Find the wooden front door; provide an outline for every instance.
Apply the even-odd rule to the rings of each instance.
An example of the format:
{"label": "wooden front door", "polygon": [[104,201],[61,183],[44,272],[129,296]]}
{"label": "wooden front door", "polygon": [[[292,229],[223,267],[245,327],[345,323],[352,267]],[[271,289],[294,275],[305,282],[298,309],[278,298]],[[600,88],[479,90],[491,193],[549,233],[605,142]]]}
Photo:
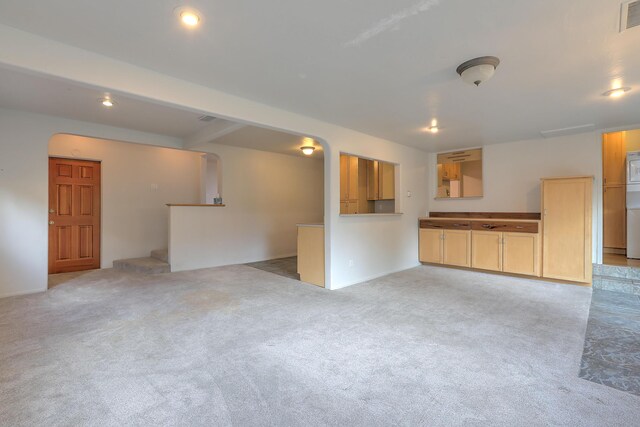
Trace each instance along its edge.
{"label": "wooden front door", "polygon": [[94,269],[100,268],[100,186],[101,166],[99,162],[53,158],[49,158],[49,274]]}

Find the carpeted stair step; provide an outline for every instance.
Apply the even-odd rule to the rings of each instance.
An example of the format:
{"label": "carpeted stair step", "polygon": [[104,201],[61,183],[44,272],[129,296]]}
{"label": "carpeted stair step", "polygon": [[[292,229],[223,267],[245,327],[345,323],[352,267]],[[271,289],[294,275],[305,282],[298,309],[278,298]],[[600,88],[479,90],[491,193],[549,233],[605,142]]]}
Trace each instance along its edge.
{"label": "carpeted stair step", "polygon": [[168,263],[152,257],[147,257],[145,258],[138,258],[115,260],[113,262],[113,268],[120,270],[148,274],[154,274],[167,273],[171,271],[170,266]]}
{"label": "carpeted stair step", "polygon": [[168,263],[168,249],[155,249],[157,250],[152,250],[150,254],[151,257],[157,259],[166,263]]}

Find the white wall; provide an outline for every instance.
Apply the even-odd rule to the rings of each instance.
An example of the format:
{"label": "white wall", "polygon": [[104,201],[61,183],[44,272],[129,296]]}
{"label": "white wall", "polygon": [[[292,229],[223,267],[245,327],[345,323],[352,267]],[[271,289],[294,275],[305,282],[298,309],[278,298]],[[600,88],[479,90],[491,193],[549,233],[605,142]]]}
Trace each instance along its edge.
{"label": "white wall", "polygon": [[[483,185],[484,197],[477,199],[435,200],[436,189],[429,187],[429,210],[460,212],[465,211],[486,212],[540,212],[541,204],[540,179],[544,177],[580,176],[591,175],[595,177],[593,199],[593,239],[594,261],[598,259],[601,252],[602,202],[600,193],[602,174],[601,133],[590,132],[581,134],[545,139],[528,140],[502,144],[483,146]],[[436,154],[431,154],[430,164],[435,172]],[[437,178],[433,173],[433,180]]]}
{"label": "white wall", "polygon": [[168,210],[167,203],[199,203],[200,177],[200,165],[201,155],[194,152],[64,134],[59,134],[52,137],[49,144],[49,155],[54,156],[101,161],[102,212],[101,223],[101,268],[110,268],[114,259],[141,257],[147,257],[152,249],[168,248]]}
{"label": "white wall", "polygon": [[[0,65],[11,67],[71,80],[87,85],[209,114],[219,117],[255,124],[312,137],[321,142],[325,152],[325,185],[326,275],[328,288],[337,288],[418,264],[417,253],[417,217],[427,212],[427,198],[424,186],[427,180],[426,157],[423,152],[298,114],[255,102],[181,80],[5,26],[0,24]],[[396,217],[372,217],[348,218],[339,216],[339,151],[352,152],[366,157],[383,159],[400,164],[401,203],[404,215]],[[40,149],[30,154],[46,158],[46,150]],[[406,198],[407,189],[413,192],[413,198]],[[354,259],[354,267],[348,267],[348,259]],[[46,232],[46,227],[35,231],[41,233]],[[223,184],[226,199],[226,184],[226,180]]]}
{"label": "white wall", "polygon": [[323,222],[324,212],[324,163],[321,159],[300,157],[222,145],[203,144],[197,150],[214,152],[220,159],[224,184],[223,203],[227,206],[218,208],[203,208],[171,207],[170,262],[174,271],[252,262],[297,255],[297,224]]}
{"label": "white wall", "polygon": [[0,297],[42,291],[47,289],[48,199],[48,142],[53,135],[62,132],[143,143],[154,143],[167,146],[180,145],[177,139],[94,124],[29,113],[0,109]]}

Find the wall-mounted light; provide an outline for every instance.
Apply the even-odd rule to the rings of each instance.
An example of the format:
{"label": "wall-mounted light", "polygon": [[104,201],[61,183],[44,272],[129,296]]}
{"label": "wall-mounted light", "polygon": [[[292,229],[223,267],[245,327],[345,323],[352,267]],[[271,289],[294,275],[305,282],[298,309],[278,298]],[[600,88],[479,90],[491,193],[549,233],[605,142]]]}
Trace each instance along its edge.
{"label": "wall-mounted light", "polygon": [[472,59],[463,63],[457,67],[457,72],[461,77],[464,82],[478,86],[492,77],[497,67],[500,63],[500,61],[497,57],[491,56],[485,56]]}
{"label": "wall-mounted light", "polygon": [[199,25],[202,20],[202,15],[196,10],[192,8],[182,6],[175,9],[174,10],[175,15],[179,18],[180,22],[187,27],[193,28]]}
{"label": "wall-mounted light", "polygon": [[629,87],[619,87],[607,91],[602,94],[602,96],[614,98],[617,98],[622,96],[627,92],[631,90],[631,88]]}

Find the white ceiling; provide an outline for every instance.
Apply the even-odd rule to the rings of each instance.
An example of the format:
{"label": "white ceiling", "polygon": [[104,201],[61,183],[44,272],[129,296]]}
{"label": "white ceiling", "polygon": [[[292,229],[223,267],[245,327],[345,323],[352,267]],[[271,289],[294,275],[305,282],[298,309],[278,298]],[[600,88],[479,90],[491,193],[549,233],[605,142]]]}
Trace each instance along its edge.
{"label": "white ceiling", "polygon": [[[599,129],[640,123],[640,26],[619,34],[620,0],[362,0],[336,1],[282,0],[274,2],[247,0],[222,1],[191,0],[186,2],[204,13],[204,24],[194,32],[179,26],[172,10],[182,2],[166,0],[55,1],[25,0],[0,2],[0,23],[237,95],[431,151],[539,137],[541,131],[592,124]],[[470,58],[493,54],[502,60],[494,78],[478,88],[464,85],[455,72],[456,66]],[[615,101],[600,96],[617,78],[635,90]],[[435,117],[444,130],[435,136],[421,130]]]}
{"label": "white ceiling", "polygon": [[[117,93],[111,92],[110,96],[117,104],[111,108],[106,108],[98,101],[107,93],[99,88],[82,85],[69,81],[33,74],[26,74],[21,71],[0,67],[0,108],[13,109],[95,123],[174,137],[182,139],[185,147],[196,149],[203,143],[209,142],[305,157],[299,148],[303,145],[303,137],[273,130],[252,126],[238,126],[231,122],[221,119],[205,122],[199,120],[203,113],[158,104]],[[314,144],[317,149],[312,158],[323,159],[322,147],[318,144]],[[191,140],[201,143],[192,147],[188,147]],[[226,126],[231,132],[224,131]]]}

